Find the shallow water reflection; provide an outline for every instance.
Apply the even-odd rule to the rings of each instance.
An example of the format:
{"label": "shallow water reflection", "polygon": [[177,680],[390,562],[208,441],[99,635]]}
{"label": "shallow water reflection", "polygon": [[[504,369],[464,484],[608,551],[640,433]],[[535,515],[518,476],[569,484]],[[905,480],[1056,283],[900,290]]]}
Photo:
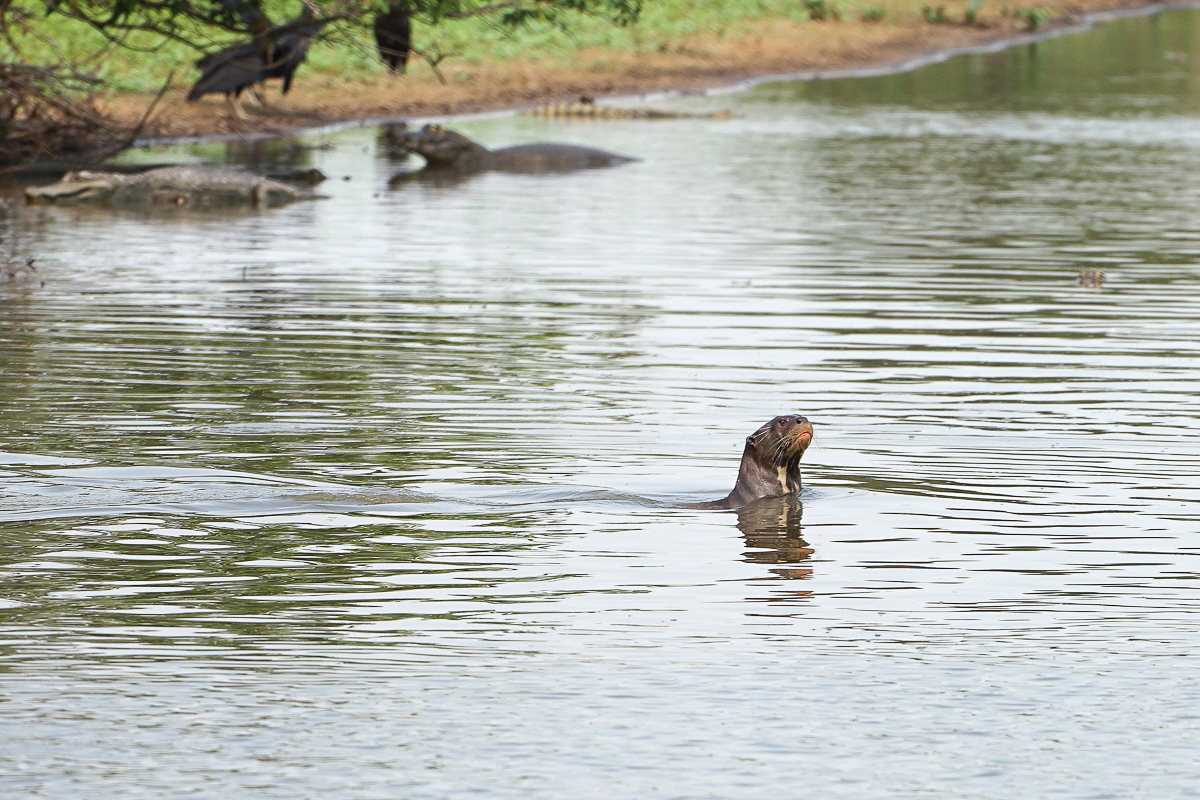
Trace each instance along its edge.
{"label": "shallow water reflection", "polygon": [[[459,120],[454,126],[491,145],[553,138],[641,156],[637,164],[565,175],[480,175],[462,184],[386,186],[400,166],[368,129],[228,152],[256,168],[315,165],[330,175],[325,200],[242,217],[153,218],[51,207],[0,232],[36,256],[40,282],[0,293],[0,536],[0,661],[5,689],[0,787],[9,796],[514,797],[1015,797],[1185,797],[1200,774],[1194,713],[1200,545],[1196,535],[1200,226],[1195,86],[1200,67],[1200,14],[1183,11],[882,78],[765,85],[743,92],[663,101],[694,109],[733,108],[735,119],[558,123],[520,117]],[[774,415],[803,412],[815,425],[802,495],[727,513],[674,507],[728,493],[745,436]],[[224,144],[137,157],[217,157]],[[1080,286],[1080,272],[1098,270],[1101,286]]]}

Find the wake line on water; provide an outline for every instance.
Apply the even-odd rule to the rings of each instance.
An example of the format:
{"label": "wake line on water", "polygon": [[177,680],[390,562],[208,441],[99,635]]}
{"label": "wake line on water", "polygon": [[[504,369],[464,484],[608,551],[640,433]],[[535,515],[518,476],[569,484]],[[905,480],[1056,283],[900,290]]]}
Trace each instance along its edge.
{"label": "wake line on water", "polygon": [[0,484],[0,522],[26,521],[86,517],[117,517],[152,514],[214,517],[257,518],[318,513],[355,514],[389,518],[422,515],[472,514],[543,509],[584,503],[646,508],[673,508],[692,498],[649,498],[628,492],[599,488],[543,486],[481,487],[468,484],[447,484],[445,494],[401,488],[375,488],[217,470],[153,467],[92,468],[14,470]]}

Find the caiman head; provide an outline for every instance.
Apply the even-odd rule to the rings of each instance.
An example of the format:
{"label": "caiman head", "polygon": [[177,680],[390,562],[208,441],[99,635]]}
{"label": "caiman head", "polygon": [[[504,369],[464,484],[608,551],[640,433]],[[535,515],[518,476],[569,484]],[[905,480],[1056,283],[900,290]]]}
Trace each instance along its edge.
{"label": "caiman head", "polygon": [[426,160],[428,169],[449,169],[464,170],[481,169],[485,158],[488,152],[486,148],[461,134],[444,128],[440,125],[427,124],[419,130],[411,131],[394,125],[389,131],[389,143],[408,150],[421,156]]}
{"label": "caiman head", "polygon": [[86,202],[100,200],[113,192],[120,181],[121,176],[110,173],[87,171],[67,172],[61,180],[56,183],[40,187],[27,187],[25,191],[27,202],[31,204],[52,203],[60,201],[77,202]]}

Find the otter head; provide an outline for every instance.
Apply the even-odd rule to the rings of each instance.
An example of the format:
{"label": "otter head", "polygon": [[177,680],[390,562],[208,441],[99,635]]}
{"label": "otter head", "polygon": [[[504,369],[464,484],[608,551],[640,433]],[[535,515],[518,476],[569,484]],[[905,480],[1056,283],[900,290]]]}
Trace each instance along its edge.
{"label": "otter head", "polygon": [[737,509],[761,499],[797,494],[801,489],[800,459],[813,439],[813,427],[803,415],[782,415],[774,418],[747,437],[739,468],[738,477],[733,489],[724,499],[691,504],[687,507],[713,509]]}
{"label": "otter head", "polygon": [[399,131],[393,136],[393,141],[405,148],[425,158],[429,169],[467,169],[478,168],[478,164],[487,152],[486,148],[461,134],[444,128],[440,125],[427,124],[417,132]]}
{"label": "otter head", "polygon": [[747,438],[747,447],[753,450],[762,464],[778,467],[798,460],[813,440],[813,427],[803,415],[786,415],[776,417],[765,424]]}

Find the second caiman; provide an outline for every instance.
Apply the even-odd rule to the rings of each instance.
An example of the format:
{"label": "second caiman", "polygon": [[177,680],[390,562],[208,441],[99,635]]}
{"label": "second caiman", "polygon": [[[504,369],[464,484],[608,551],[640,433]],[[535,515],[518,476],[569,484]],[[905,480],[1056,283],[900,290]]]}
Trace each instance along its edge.
{"label": "second caiman", "polygon": [[523,110],[520,114],[553,119],[602,120],[618,120],[622,119],[637,120],[697,119],[727,120],[733,118],[733,114],[727,110],[707,112],[693,112],[662,108],[634,106],[630,107],[614,106],[596,103],[592,98],[584,97],[576,101],[551,103]]}

